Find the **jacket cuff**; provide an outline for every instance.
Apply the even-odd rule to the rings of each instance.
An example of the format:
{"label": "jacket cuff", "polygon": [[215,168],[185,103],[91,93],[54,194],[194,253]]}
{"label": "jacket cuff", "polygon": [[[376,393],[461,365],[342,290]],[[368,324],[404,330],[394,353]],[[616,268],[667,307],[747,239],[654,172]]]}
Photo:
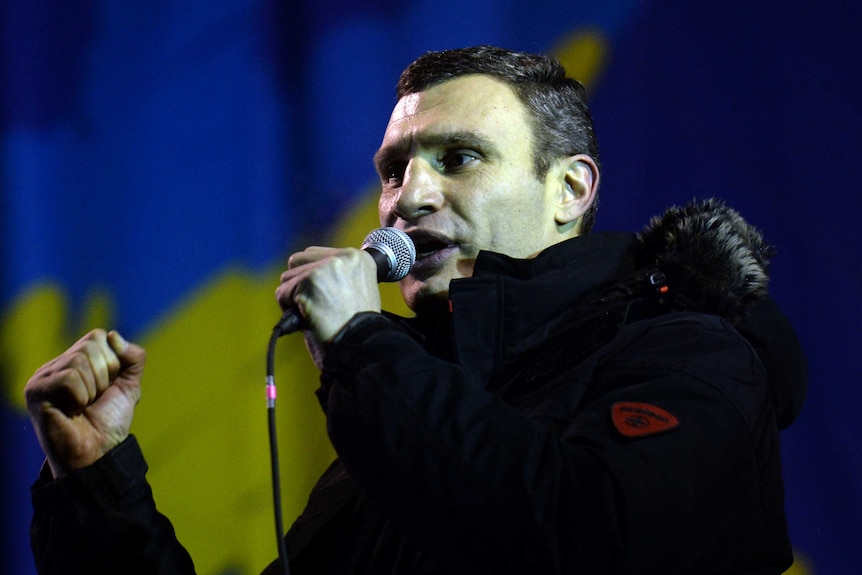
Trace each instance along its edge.
{"label": "jacket cuff", "polygon": [[390,319],[380,313],[374,312],[359,312],[350,319],[334,337],[327,350],[320,378],[321,385],[316,394],[324,412],[327,412],[329,392],[336,379],[335,374],[342,370],[345,365],[352,366],[351,369],[356,370],[356,347],[367,342],[369,338],[383,330],[395,326]]}
{"label": "jacket cuff", "polygon": [[385,316],[377,312],[366,311],[357,313],[345,324],[333,338],[331,345],[336,346],[341,342],[355,340],[357,335],[365,332],[371,326],[378,326],[370,328],[376,331],[382,325],[387,325],[391,323]]}
{"label": "jacket cuff", "polygon": [[102,507],[110,506],[121,500],[133,489],[145,483],[145,477],[148,467],[136,438],[130,434],[124,441],[91,465],[74,471],[58,479],[54,478],[48,465],[44,464],[37,480],[31,488],[33,504],[36,511],[47,511],[70,499],[82,501]]}

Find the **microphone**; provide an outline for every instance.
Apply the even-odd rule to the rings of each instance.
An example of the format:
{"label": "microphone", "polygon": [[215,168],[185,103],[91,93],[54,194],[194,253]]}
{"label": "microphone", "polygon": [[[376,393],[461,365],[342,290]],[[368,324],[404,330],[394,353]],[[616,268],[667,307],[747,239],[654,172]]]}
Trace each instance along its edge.
{"label": "microphone", "polygon": [[[395,282],[404,278],[409,272],[415,262],[416,254],[415,245],[409,236],[401,230],[391,227],[377,228],[370,232],[363,241],[361,248],[372,256],[377,266],[377,282]],[[293,307],[284,312],[274,329],[279,337],[297,331],[301,328],[303,319],[297,308]]]}

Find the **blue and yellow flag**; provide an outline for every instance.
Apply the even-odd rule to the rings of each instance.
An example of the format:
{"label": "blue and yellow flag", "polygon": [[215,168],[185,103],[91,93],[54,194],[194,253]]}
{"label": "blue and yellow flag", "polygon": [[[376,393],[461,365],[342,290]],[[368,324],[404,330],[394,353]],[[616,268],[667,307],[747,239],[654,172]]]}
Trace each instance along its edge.
{"label": "blue and yellow flag", "polygon": [[[651,215],[694,197],[720,196],[760,227],[778,248],[771,289],[796,326],[809,354],[812,390],[800,421],[783,436],[788,517],[798,559],[794,573],[852,573],[862,507],[862,429],[853,407],[862,399],[859,321],[860,260],[854,196],[862,120],[858,74],[862,9],[848,3],[652,0],[430,2],[381,0],[116,2],[89,0],[5,0],[0,6],[0,411],[0,484],[3,573],[35,574],[28,543],[29,490],[43,459],[23,405],[22,388],[33,371],[94,326],[116,328],[149,350],[142,400],[133,425],[150,465],[149,477],[160,509],[170,516],[202,575],[256,574],[276,555],[270,498],[264,394],[265,346],[278,312],[273,293],[289,252],[309,244],[356,245],[376,223],[375,176],[370,162],[394,102],[394,86],[401,68],[426,50],[487,43],[556,55],[590,90],[604,166],[599,228],[640,229]],[[290,520],[301,511],[311,485],[333,456],[316,398],[317,374],[297,336],[280,341],[277,370],[285,516]],[[407,314],[394,286],[383,287],[387,309]]]}

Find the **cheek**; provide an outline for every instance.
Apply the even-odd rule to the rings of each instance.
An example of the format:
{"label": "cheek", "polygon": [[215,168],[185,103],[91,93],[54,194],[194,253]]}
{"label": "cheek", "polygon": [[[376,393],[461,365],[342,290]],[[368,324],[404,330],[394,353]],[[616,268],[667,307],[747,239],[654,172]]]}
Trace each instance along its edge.
{"label": "cheek", "polygon": [[384,191],[381,191],[378,202],[378,215],[381,226],[386,226],[391,225],[392,211],[394,200],[392,194]]}
{"label": "cheek", "polygon": [[548,225],[549,217],[543,207],[540,196],[528,201],[524,194],[537,193],[535,189],[525,189],[517,192],[506,201],[493,208],[489,208],[489,213],[495,214],[488,217],[486,224],[490,242],[495,250],[514,257],[528,257],[534,255],[536,251],[544,247],[545,231]]}

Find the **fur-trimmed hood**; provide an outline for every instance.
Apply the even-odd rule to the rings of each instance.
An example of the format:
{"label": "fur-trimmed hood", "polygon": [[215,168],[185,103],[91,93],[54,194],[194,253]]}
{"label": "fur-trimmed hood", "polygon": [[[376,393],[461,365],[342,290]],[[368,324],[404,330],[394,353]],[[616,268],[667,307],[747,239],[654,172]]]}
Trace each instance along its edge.
{"label": "fur-trimmed hood", "polygon": [[645,256],[650,263],[664,272],[671,290],[675,308],[687,311],[698,311],[722,316],[737,324],[749,307],[767,295],[768,271],[769,259],[775,251],[764,241],[760,232],[748,223],[734,210],[716,198],[703,201],[693,201],[682,207],[673,207],[660,216],[652,218],[648,226],[638,237],[643,244]]}
{"label": "fur-trimmed hood", "polygon": [[641,242],[648,265],[653,265],[665,273],[672,307],[678,310],[703,312],[722,316],[731,321],[757,352],[768,373],[779,429],[787,427],[796,419],[807,394],[807,361],[791,324],[770,298],[767,290],[769,261],[775,250],[765,242],[760,232],[742,218],[740,214],[715,198],[703,201],[693,201],[682,207],[673,207],[660,216],[653,218],[638,238]]}
{"label": "fur-trimmed hood", "polygon": [[[643,233],[603,232],[589,234],[552,245],[534,258],[520,259],[493,252],[480,252],[475,262],[473,277],[453,280],[450,285],[450,324],[437,317],[414,318],[408,323],[426,338],[426,347],[446,358],[452,350],[463,368],[482,381],[495,369],[530,353],[552,339],[563,342],[562,354],[570,359],[574,352],[567,343],[585,333],[597,333],[595,325],[586,326],[588,315],[614,331],[616,318],[604,319],[605,309],[626,310],[626,305],[614,307],[614,303],[639,300],[638,312],[618,319],[625,322],[670,311],[690,311],[722,316],[733,323],[736,329],[750,342],[767,368],[782,428],[794,419],[804,398],[807,379],[805,360],[793,329],[767,293],[768,261],[772,251],[758,231],[720,201],[712,199],[675,207],[653,219]],[[652,269],[663,272],[669,292],[656,298],[656,290],[645,281]],[[461,334],[453,343],[450,338],[453,332]],[[589,346],[576,347],[579,353]]]}

